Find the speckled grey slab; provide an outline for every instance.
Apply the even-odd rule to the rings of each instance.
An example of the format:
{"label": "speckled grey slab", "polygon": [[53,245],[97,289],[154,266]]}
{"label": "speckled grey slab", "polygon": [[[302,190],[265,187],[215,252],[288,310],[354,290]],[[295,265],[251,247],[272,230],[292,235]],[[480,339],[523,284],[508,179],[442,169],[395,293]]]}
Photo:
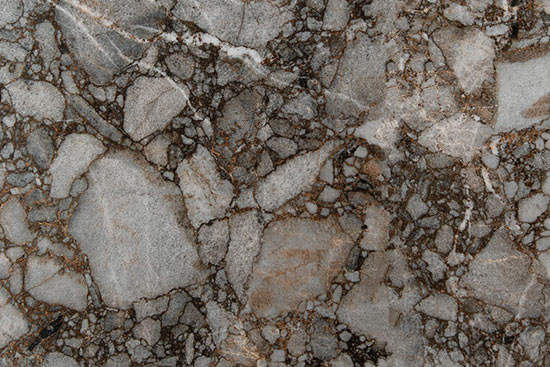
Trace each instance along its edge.
{"label": "speckled grey slab", "polygon": [[99,367],[161,366],[298,367],[550,366],[550,217],[550,0],[0,0],[0,366]]}

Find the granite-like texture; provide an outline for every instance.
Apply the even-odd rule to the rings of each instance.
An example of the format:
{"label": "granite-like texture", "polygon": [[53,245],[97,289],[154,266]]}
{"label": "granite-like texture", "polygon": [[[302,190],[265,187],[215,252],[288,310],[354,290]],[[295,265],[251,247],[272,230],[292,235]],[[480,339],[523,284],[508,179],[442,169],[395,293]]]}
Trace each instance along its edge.
{"label": "granite-like texture", "polygon": [[234,367],[299,367],[550,366],[550,0],[0,0],[0,366],[99,367]]}

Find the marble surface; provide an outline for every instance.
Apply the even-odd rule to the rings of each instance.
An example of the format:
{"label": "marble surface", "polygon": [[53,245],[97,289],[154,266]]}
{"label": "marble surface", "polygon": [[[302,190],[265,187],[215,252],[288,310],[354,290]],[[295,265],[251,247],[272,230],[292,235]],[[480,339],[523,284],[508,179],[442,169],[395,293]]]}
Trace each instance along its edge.
{"label": "marble surface", "polygon": [[360,367],[473,366],[550,366],[550,216],[550,0],[0,0],[0,366],[99,367],[160,366],[301,366]]}

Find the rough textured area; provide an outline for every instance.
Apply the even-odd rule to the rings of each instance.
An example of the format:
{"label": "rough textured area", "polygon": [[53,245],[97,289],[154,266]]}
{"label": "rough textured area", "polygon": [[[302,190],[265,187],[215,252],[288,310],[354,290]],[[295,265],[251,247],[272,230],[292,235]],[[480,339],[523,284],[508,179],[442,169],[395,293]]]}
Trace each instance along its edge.
{"label": "rough textured area", "polygon": [[550,0],[0,0],[0,366],[93,367],[410,367],[550,367]]}

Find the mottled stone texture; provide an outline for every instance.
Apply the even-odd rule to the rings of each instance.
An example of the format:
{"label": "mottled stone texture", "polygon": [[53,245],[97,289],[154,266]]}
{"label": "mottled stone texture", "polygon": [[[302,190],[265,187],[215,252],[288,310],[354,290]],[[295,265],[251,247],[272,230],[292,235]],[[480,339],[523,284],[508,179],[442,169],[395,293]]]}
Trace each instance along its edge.
{"label": "mottled stone texture", "polygon": [[0,366],[101,367],[234,367],[389,367],[550,366],[550,101],[550,0],[0,0]]}

